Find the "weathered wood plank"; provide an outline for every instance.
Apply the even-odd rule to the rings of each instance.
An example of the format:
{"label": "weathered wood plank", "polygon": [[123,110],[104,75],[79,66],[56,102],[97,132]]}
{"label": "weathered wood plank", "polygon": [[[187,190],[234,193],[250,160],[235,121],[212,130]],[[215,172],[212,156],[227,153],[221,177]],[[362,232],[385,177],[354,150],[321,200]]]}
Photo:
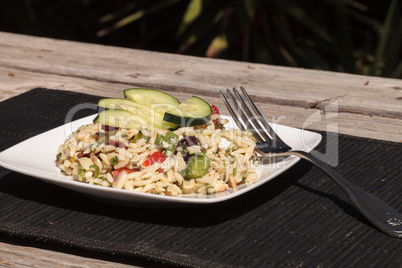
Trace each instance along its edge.
{"label": "weathered wood plank", "polygon": [[170,91],[174,91],[179,88],[198,95],[209,95],[228,87],[246,86],[251,95],[258,97],[262,102],[270,102],[290,106],[306,107],[311,103],[322,101],[318,106],[325,105],[334,100],[339,100],[339,110],[365,113],[386,117],[402,117],[402,102],[399,98],[402,93],[402,81],[397,79],[389,79],[301,69],[219,60],[151,52],[50,39],[24,36],[5,33],[0,33],[0,66],[39,73],[49,74],[100,81],[106,83],[115,83],[158,88]]}
{"label": "weathered wood plank", "polygon": [[[316,116],[318,111],[321,118],[319,122],[307,126],[308,129],[326,131],[330,123],[337,123],[339,133],[370,138],[380,139],[394,141],[398,142],[402,141],[402,120],[391,118],[372,115],[362,113],[338,112],[333,118],[327,119],[324,113],[316,108],[308,108],[295,106],[291,106],[269,102],[261,102],[259,98],[255,98],[259,107],[262,112],[269,120],[274,122],[279,120],[280,124],[301,128],[310,117]],[[24,70],[0,67],[0,101],[19,94],[36,87],[41,87],[87,93],[107,97],[123,97],[123,89],[128,88],[133,85],[121,83],[107,83],[100,81],[74,77],[62,76],[55,74],[47,74]],[[218,96],[217,89],[212,96],[204,96],[205,100],[214,104],[221,109],[222,114],[229,114]],[[176,89],[176,92],[169,92],[182,101],[193,94],[183,89]],[[320,102],[321,107],[326,107]],[[10,73],[14,75],[9,76]]]}
{"label": "weathered wood plank", "polygon": [[78,267],[84,268],[95,267],[117,268],[130,267],[139,267],[133,265],[120,263],[118,262],[93,258],[84,257],[77,255],[50,250],[37,248],[28,246],[22,246],[0,242],[0,267],[57,267],[61,268]]}

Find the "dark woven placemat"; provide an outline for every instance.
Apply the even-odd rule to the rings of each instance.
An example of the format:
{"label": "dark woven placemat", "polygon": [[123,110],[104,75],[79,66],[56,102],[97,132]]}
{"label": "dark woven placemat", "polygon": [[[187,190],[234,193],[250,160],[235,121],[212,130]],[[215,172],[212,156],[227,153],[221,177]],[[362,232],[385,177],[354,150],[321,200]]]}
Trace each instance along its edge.
{"label": "dark woven placemat", "polygon": [[[0,168],[0,234],[3,240],[10,235],[25,240],[34,240],[43,245],[50,244],[66,248],[72,248],[84,252],[124,256],[128,258],[141,258],[159,263],[192,267],[205,267],[242,266],[253,267],[302,266],[339,267],[344,266],[377,267],[393,266],[399,268],[402,264],[402,240],[389,237],[376,229],[351,206],[342,190],[316,168],[302,160],[293,168],[269,183],[234,200],[218,204],[192,208],[166,209],[130,208],[100,203],[69,190],[45,183],[39,180]],[[361,188],[376,195],[397,210],[402,212],[402,144],[339,135],[339,165],[335,168]],[[52,128],[63,124],[65,115],[73,105],[84,102],[95,103],[100,98],[83,94],[45,89],[35,89],[0,103],[1,124],[0,151],[28,138]],[[318,151],[325,152],[325,138],[318,147]],[[95,111],[81,111],[83,116]]]}

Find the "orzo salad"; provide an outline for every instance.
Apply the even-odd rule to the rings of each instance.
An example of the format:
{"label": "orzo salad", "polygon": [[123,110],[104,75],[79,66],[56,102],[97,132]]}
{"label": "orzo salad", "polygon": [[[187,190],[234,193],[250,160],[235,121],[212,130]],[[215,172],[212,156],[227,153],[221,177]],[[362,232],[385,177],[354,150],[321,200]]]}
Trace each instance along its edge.
{"label": "orzo salad", "polygon": [[[235,188],[242,184],[252,184],[257,178],[256,168],[258,164],[255,149],[256,145],[251,132],[234,129],[224,129],[227,119],[222,119],[217,108],[208,104],[209,112],[204,102],[201,102],[205,111],[196,111],[200,105],[198,98],[195,106],[188,107],[192,102],[173,103],[175,112],[165,107],[161,109],[155,109],[143,102],[144,108],[138,113],[134,114],[134,110],[126,100],[134,102],[136,97],[125,93],[125,99],[103,99],[97,104],[105,108],[104,117],[100,113],[93,123],[82,126],[72,133],[58,149],[56,164],[62,173],[78,181],[95,185],[140,192],[171,196],[190,194],[200,194],[207,195],[226,191],[230,188]],[[154,119],[162,118],[164,122],[150,124],[151,117],[144,115],[145,108],[151,109]],[[129,93],[134,94],[154,94],[159,91],[140,89],[131,89]],[[136,115],[136,124],[130,124],[127,120],[127,112]],[[181,118],[181,122],[174,118],[165,117],[167,113]],[[115,105],[102,104],[102,101],[111,102]],[[160,98],[152,102],[163,103]],[[110,117],[121,115],[119,119]],[[138,124],[139,120],[146,124]]]}

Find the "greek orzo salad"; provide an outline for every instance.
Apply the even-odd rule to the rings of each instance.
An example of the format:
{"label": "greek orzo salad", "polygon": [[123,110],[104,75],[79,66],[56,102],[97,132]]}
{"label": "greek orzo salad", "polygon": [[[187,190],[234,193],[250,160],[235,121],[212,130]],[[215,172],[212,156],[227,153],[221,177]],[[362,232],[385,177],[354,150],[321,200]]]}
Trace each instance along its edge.
{"label": "greek orzo salad", "polygon": [[82,126],[72,133],[58,149],[56,163],[61,172],[77,181],[106,187],[171,196],[190,194],[201,194],[205,195],[223,192],[242,184],[252,184],[257,178],[256,168],[258,164],[255,149],[256,145],[251,132],[234,129],[225,129],[226,119],[222,119],[217,108],[196,97],[191,97],[181,103],[169,94],[149,89],[129,89],[124,91],[125,99],[101,99],[97,105],[106,109],[98,114],[93,123]]}

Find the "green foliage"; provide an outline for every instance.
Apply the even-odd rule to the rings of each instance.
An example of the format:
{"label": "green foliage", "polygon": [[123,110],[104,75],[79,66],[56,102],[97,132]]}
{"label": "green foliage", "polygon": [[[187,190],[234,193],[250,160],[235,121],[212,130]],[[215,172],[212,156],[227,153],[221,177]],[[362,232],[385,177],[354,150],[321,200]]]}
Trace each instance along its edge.
{"label": "green foliage", "polygon": [[280,65],[398,78],[402,78],[402,1],[398,0],[383,1],[373,0],[201,0],[43,0],[14,0],[0,2],[0,30],[104,44],[158,51]]}

